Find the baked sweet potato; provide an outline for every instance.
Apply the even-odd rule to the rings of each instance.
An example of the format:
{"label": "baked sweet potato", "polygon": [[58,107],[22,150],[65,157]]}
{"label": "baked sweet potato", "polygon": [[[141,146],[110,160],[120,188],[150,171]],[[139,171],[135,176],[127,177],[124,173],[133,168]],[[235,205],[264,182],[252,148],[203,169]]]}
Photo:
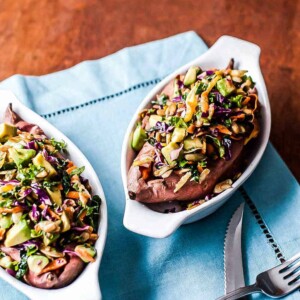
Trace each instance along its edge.
{"label": "baked sweet potato", "polygon": [[[214,187],[219,181],[222,178],[227,174],[237,161],[243,149],[243,141],[237,141],[233,143],[232,150],[232,156],[230,160],[218,159],[217,161],[213,162],[210,168],[210,172],[202,183],[192,181],[188,181],[178,192],[174,193],[175,186],[182,176],[178,174],[172,173],[168,178],[144,180],[139,166],[131,166],[128,175],[128,187],[129,195],[131,199],[146,203],[156,203],[175,200],[186,201],[198,200],[213,192]],[[146,143],[136,158],[137,160],[142,156],[146,154],[152,156],[155,148],[148,143]]]}
{"label": "baked sweet potato", "polygon": [[76,279],[77,276],[81,273],[84,268],[85,264],[79,257],[75,256],[70,256],[68,263],[64,266],[63,270],[59,275],[54,271],[44,273],[40,275],[34,273],[30,271],[24,276],[24,279],[29,285],[44,289],[52,289],[61,288],[66,286]]}
{"label": "baked sweet potato", "polygon": [[190,67],[186,74],[179,75],[166,85],[164,89],[151,101],[152,106],[141,111],[139,117],[139,122],[133,134],[132,148],[138,153],[128,173],[127,186],[130,199],[149,204],[154,204],[171,202],[178,205],[185,203],[182,208],[185,209],[188,201],[207,199],[231,187],[232,182],[242,170],[240,165],[242,156],[249,140],[256,138],[259,132],[258,119],[257,121],[259,104],[254,84],[250,76],[246,75],[247,71],[234,69],[234,62],[232,59],[226,69],[222,70],[215,69],[204,71],[199,67],[195,66]]}

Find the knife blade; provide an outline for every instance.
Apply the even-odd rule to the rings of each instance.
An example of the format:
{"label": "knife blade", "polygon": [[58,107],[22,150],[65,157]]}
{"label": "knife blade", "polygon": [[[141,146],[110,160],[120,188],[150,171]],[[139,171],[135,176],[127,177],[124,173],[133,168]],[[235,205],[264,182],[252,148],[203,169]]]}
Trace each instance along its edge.
{"label": "knife blade", "polygon": [[244,203],[242,203],[234,213],[228,225],[225,237],[224,250],[224,264],[225,286],[225,294],[241,287],[245,286],[243,267],[241,242],[242,230],[243,215],[244,209]]}

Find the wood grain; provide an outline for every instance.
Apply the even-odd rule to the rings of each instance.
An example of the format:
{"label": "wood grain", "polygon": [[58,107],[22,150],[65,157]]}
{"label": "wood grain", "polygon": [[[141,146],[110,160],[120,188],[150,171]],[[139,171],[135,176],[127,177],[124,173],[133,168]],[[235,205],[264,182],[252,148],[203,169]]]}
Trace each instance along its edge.
{"label": "wood grain", "polygon": [[67,68],[83,60],[100,58],[125,47],[163,38],[186,30],[195,30],[208,45],[212,45],[220,35],[228,34],[254,42],[262,48],[261,64],[268,88],[272,109],[272,127],[271,140],[298,180],[300,179],[300,137],[299,133],[300,117],[300,67],[299,58],[300,50],[299,1],[270,0],[266,1],[255,0],[249,1],[234,0],[228,1],[212,0],[208,1],[144,0],[76,0],[24,0],[20,1],[10,0],[0,0],[0,80],[17,73],[35,75],[45,74]]}

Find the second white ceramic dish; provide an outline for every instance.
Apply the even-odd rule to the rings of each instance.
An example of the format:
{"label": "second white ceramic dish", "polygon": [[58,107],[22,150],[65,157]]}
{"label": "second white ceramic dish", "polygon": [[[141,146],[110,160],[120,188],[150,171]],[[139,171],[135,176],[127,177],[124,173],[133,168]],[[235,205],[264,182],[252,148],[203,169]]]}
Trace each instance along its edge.
{"label": "second white ceramic dish", "polygon": [[16,98],[14,94],[9,91],[0,91],[0,97],[1,101],[0,110],[0,121],[2,122],[5,111],[9,103],[12,103],[13,110],[21,116],[25,120],[40,126],[48,136],[53,137],[58,140],[63,140],[67,143],[69,156],[79,166],[85,166],[84,176],[89,179],[90,184],[93,189],[93,194],[101,196],[102,202],[100,208],[100,222],[98,230],[99,238],[95,246],[97,253],[97,258],[95,262],[88,264],[81,274],[77,278],[73,283],[63,288],[46,290],[32,287],[16,279],[8,274],[4,269],[0,268],[0,277],[22,292],[32,300],[68,300],[97,300],[101,299],[101,293],[98,278],[98,272],[105,244],[107,231],[107,209],[105,197],[101,184],[95,171],[87,159],[77,147],[65,136],[61,132],[48,122],[37,114],[26,107]]}
{"label": "second white ceramic dish", "polygon": [[[166,237],[174,232],[180,225],[193,222],[201,219],[212,213],[225,203],[228,199],[237,189],[252,173],[258,164],[265,150],[269,139],[271,123],[271,117],[269,100],[264,80],[261,71],[259,63],[260,49],[257,45],[243,40],[228,36],[222,36],[208,51],[196,59],[178,69],[163,80],[158,85],[154,87],[141,103],[131,121],[128,127],[123,144],[121,160],[121,168],[122,178],[126,199],[125,213],[123,222],[125,227],[132,231],[146,236],[158,238]],[[232,188],[227,190],[209,201],[193,209],[170,214],[159,213],[152,210],[143,204],[133,200],[129,199],[127,187],[127,174],[129,169],[136,154],[131,147],[132,134],[140,111],[144,108],[149,106],[152,99],[163,89],[165,85],[177,75],[185,73],[191,65],[199,65],[202,69],[207,70],[213,68],[225,68],[232,57],[235,61],[235,66],[239,69],[247,70],[256,83],[260,102],[262,119],[261,124],[261,130],[256,147],[253,150],[249,165],[240,178],[233,184]]]}

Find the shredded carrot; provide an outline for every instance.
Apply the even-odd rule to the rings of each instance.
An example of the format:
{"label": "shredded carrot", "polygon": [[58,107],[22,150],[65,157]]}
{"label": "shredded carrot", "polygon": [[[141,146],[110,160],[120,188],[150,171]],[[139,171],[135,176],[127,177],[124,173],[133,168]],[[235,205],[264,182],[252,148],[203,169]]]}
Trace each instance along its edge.
{"label": "shredded carrot", "polygon": [[238,115],[229,117],[233,120],[242,119],[246,118],[245,117],[245,114],[240,114]]}
{"label": "shredded carrot", "polygon": [[0,208],[0,213],[15,213],[22,212],[23,210],[23,208],[19,206],[12,208]]}
{"label": "shredded carrot", "polygon": [[67,198],[74,199],[79,199],[79,192],[75,191],[69,191],[66,195]]}
{"label": "shredded carrot", "polygon": [[244,144],[245,146],[252,138],[256,138],[258,136],[259,130],[259,125],[257,119],[254,119],[253,124],[254,128],[253,126],[253,129],[248,138],[245,139]]}
{"label": "shredded carrot", "polygon": [[90,235],[89,241],[90,240],[96,241],[98,238],[98,234],[94,233],[93,233],[91,234]]}
{"label": "shredded carrot", "polygon": [[[59,220],[60,218],[55,212],[48,207],[47,210],[47,211],[50,215],[51,217],[56,219]],[[45,209],[46,205],[42,203],[42,204],[39,205],[39,208],[44,209]]]}
{"label": "shredded carrot", "polygon": [[74,167],[74,163],[71,161],[69,161],[67,167],[68,168],[72,167],[73,165]]}
{"label": "shredded carrot", "polygon": [[69,167],[66,171],[68,174],[70,174],[73,170],[77,168],[76,166],[73,166]]}
{"label": "shredded carrot", "polygon": [[203,169],[203,168],[199,163],[197,166],[197,171],[198,169],[199,173],[202,173]]}
{"label": "shredded carrot", "polygon": [[59,258],[57,259],[56,259],[49,263],[39,274],[39,275],[45,273],[56,270],[66,265],[67,264],[67,260],[64,258]]}
{"label": "shredded carrot", "polygon": [[3,240],[6,230],[7,229],[1,228],[0,229],[0,240]]}
{"label": "shredded carrot", "polygon": [[63,185],[60,183],[57,187],[59,190],[63,190]]}
{"label": "shredded carrot", "polygon": [[230,138],[234,140],[240,140],[244,138],[242,136],[238,137],[236,137],[232,135]]}
{"label": "shredded carrot", "polygon": [[192,124],[187,128],[187,132],[191,134],[193,134],[195,130],[195,126],[196,125]]}
{"label": "shredded carrot", "polygon": [[81,222],[83,222],[83,220],[85,217],[87,213],[87,210],[84,210],[80,215],[79,217],[78,217]]}
{"label": "shredded carrot", "polygon": [[244,101],[242,102],[242,106],[244,106],[248,104],[248,102],[252,99],[250,97],[246,97]]}
{"label": "shredded carrot", "polygon": [[149,178],[151,170],[151,166],[150,168],[141,168],[142,178],[145,180]]}

